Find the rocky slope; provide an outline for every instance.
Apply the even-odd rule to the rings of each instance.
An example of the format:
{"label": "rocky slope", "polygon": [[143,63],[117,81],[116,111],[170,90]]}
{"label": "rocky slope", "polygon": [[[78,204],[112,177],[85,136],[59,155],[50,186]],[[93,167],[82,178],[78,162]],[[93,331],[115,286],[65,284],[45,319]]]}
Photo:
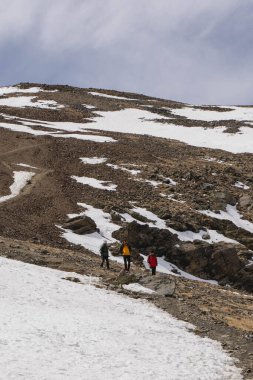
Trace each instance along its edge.
{"label": "rocky slope", "polygon": [[[16,87],[0,88],[0,255],[14,259],[71,272],[99,276],[104,286],[132,297],[144,298],[180,319],[194,323],[197,327],[196,333],[219,340],[231,354],[239,359],[238,365],[243,369],[245,379],[252,379],[253,321],[252,314],[253,270],[253,154],[252,137],[253,107],[222,107],[194,106],[135,94],[102,90],[32,84],[22,84]],[[127,237],[133,248],[133,265],[130,277],[122,271],[122,263],[118,254],[119,242]],[[105,237],[110,244],[113,263],[110,273],[100,268],[100,258],[95,255]],[[146,254],[153,248],[159,257],[159,274],[153,279],[144,267]],[[157,292],[152,295],[132,293],[122,285],[136,282]],[[70,274],[68,280],[76,281],[75,276]],[[220,285],[213,285],[208,282],[215,281]]]}
{"label": "rocky slope", "polygon": [[[52,86],[32,84],[22,84],[15,88],[2,88],[0,92],[0,168],[1,172],[0,193],[2,197],[8,195],[13,182],[13,173],[23,170],[33,172],[33,176],[17,197],[0,202],[0,232],[2,236],[35,241],[58,246],[70,247],[73,242],[63,238],[61,227],[68,231],[67,214],[77,215],[86,211],[82,204],[89,205],[110,215],[111,220],[119,227],[113,234],[112,239],[128,238],[136,252],[145,254],[152,248],[161,256],[184,271],[207,280],[216,280],[223,284],[229,284],[249,291],[253,290],[252,258],[253,242],[253,178],[252,173],[253,155],[246,142],[245,153],[233,153],[234,149],[243,150],[242,145],[238,148],[235,140],[252,131],[253,112],[250,107],[231,108],[191,106],[167,100],[152,98],[142,95],[104,90],[82,89],[65,86]],[[198,133],[217,133],[216,140],[207,135],[201,143],[192,139]],[[208,149],[209,138],[211,147],[224,139],[224,149]],[[182,128],[185,135],[170,139]],[[93,162],[83,163],[80,158],[92,158]],[[189,145],[182,142],[189,132]],[[94,157],[105,158],[103,162],[94,162]],[[99,226],[94,223],[92,233]],[[79,236],[88,233],[85,229]],[[144,210],[151,214],[148,218]]]}

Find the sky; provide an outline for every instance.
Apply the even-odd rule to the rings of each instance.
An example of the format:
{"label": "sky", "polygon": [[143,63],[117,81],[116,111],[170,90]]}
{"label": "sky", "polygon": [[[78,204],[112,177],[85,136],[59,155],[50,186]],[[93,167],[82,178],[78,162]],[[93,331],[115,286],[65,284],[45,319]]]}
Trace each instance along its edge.
{"label": "sky", "polygon": [[118,90],[138,93],[195,104],[253,104],[253,0],[21,0],[0,0],[0,86],[26,82],[57,84],[67,84],[82,87],[89,87]]}

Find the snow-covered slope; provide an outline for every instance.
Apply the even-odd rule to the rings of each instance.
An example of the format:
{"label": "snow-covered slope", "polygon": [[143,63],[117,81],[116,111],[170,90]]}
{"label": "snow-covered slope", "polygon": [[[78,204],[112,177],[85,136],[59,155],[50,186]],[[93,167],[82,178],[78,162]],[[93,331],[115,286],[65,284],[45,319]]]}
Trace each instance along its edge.
{"label": "snow-covered slope", "polygon": [[94,287],[95,278],[78,276],[84,284],[78,284],[62,279],[70,274],[1,258],[0,263],[0,281],[1,293],[0,334],[1,355],[0,359],[1,379],[53,380],[76,379],[98,380],[102,379],[119,380],[141,379],[174,380],[238,380],[242,378],[232,359],[223,351],[220,344],[209,339],[199,337],[189,330],[193,326],[177,320],[147,303],[131,299],[106,290]]}
{"label": "snow-covered slope", "polygon": [[[234,153],[253,153],[253,129],[251,125],[253,121],[253,109],[249,107],[234,107],[215,110],[198,109],[190,107],[177,108],[161,107],[151,111],[141,109],[138,102],[136,108],[128,108],[106,112],[97,110],[90,122],[82,123],[68,123],[64,122],[48,123],[44,123],[43,127],[58,131],[58,134],[38,130],[30,127],[32,120],[25,119],[21,120],[23,125],[9,124],[0,121],[0,128],[5,128],[17,131],[29,133],[36,135],[48,135],[56,137],[74,138],[105,142],[112,142],[114,140],[101,136],[89,136],[84,134],[91,130],[109,132],[131,133],[135,134],[144,135],[176,140],[194,146],[215,149],[219,149]],[[16,107],[21,108],[25,107],[60,109],[66,107],[53,100],[36,100],[37,97],[25,95],[23,93],[34,93],[40,90],[38,87],[22,90],[17,87],[2,87],[0,90],[0,96],[17,92],[22,94],[22,96],[17,96],[5,97],[0,99],[0,106]],[[118,102],[123,101],[138,101],[138,99],[134,99],[94,92],[87,92],[93,99],[100,98],[110,99],[110,101]],[[221,123],[230,120],[242,123],[237,133],[225,133],[228,127]],[[203,126],[196,125],[195,120],[206,122],[215,121],[221,122],[218,126],[207,128]],[[176,121],[175,117],[182,117],[192,120],[192,126],[184,126],[182,118]],[[166,116],[161,116],[161,112],[165,109],[170,112],[174,117]],[[67,134],[66,132],[72,132],[77,131],[83,134]],[[8,119],[9,115],[2,115],[3,117]],[[60,131],[65,131],[64,134],[59,134]],[[147,108],[151,105],[143,105]]]}

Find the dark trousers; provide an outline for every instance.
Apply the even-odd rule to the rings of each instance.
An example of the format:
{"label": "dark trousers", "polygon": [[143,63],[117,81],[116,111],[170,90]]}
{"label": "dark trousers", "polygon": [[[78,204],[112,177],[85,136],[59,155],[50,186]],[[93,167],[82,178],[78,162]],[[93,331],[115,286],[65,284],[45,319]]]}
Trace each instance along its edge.
{"label": "dark trousers", "polygon": [[151,270],[152,275],[156,275],[156,267],[152,267]]}
{"label": "dark trousers", "polygon": [[101,266],[102,268],[104,263],[106,260],[106,264],[108,270],[109,268],[109,261],[108,257],[103,257],[102,255],[102,261]]}
{"label": "dark trousers", "polygon": [[123,256],[125,268],[126,271],[129,271],[130,269],[131,258],[130,255],[127,255]]}

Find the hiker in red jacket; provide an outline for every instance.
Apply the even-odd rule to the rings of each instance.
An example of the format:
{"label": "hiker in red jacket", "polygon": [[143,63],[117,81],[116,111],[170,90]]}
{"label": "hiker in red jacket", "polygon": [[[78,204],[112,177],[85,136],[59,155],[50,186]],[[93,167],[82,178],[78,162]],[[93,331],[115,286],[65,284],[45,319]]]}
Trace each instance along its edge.
{"label": "hiker in red jacket", "polygon": [[148,257],[147,261],[150,267],[152,274],[152,275],[156,275],[156,268],[158,264],[157,262],[157,258],[154,252],[155,251],[151,251]]}

